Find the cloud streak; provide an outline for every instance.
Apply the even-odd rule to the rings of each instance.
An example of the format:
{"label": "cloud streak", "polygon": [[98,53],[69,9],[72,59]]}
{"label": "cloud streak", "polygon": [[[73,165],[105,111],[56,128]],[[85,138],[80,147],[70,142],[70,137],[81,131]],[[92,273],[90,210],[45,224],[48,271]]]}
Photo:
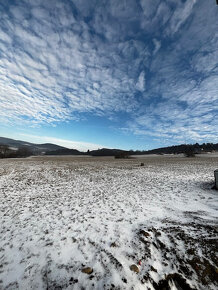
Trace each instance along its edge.
{"label": "cloud streak", "polygon": [[89,114],[122,121],[121,115],[126,115],[122,129],[132,134],[149,136],[155,140],[188,141],[210,140],[217,141],[218,83],[218,35],[216,31],[218,23],[217,8],[203,0],[195,1],[154,0],[126,1],[84,1],[28,1],[22,0],[13,2],[7,1],[0,3],[1,22],[0,31],[0,122],[9,125],[18,124],[32,126],[39,126],[47,123],[52,125],[60,122],[84,119]]}
{"label": "cloud streak", "polygon": [[[4,57],[0,60],[0,67],[4,77],[0,78],[2,91],[0,98],[2,113],[1,118],[7,118],[9,112],[10,119],[23,121],[23,116],[30,120],[34,119],[37,123],[58,121],[74,118],[74,112],[90,112],[110,114],[114,111],[130,111],[137,106],[133,96],[136,90],[134,76],[131,81],[127,72],[128,64],[124,65],[115,44],[108,44],[99,37],[90,33],[90,28],[83,20],[82,14],[75,22],[73,11],[66,19],[67,11],[72,8],[69,1],[65,5],[55,0],[56,7],[45,7],[41,2],[39,7],[31,7],[28,13],[24,8],[25,2],[19,6],[11,6],[7,14],[3,11],[4,15],[1,30],[1,51]],[[13,99],[13,107],[8,100],[8,96]],[[32,17],[28,22],[27,17]],[[31,102],[35,106],[30,106]],[[5,29],[8,33],[4,34]]]}

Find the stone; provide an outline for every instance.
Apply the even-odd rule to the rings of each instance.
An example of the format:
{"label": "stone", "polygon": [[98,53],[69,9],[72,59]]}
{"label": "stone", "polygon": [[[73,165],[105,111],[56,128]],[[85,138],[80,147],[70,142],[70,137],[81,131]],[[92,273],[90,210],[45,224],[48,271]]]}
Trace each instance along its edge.
{"label": "stone", "polygon": [[82,272],[88,274],[89,276],[92,272],[93,274],[93,269],[91,267],[88,267],[84,268],[81,270]]}
{"label": "stone", "polygon": [[136,273],[139,273],[139,269],[137,265],[133,264],[130,266],[130,270]]}
{"label": "stone", "polygon": [[145,236],[145,237],[149,237],[151,235],[149,233],[143,230],[140,230],[139,234]]}

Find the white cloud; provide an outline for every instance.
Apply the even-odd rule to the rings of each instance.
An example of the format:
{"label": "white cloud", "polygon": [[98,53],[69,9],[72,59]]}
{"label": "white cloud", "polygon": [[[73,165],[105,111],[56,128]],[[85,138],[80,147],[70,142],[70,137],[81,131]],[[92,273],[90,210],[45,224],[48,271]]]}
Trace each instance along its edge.
{"label": "white cloud", "polygon": [[194,68],[197,72],[206,73],[208,73],[212,71],[215,73],[218,73],[218,68],[217,64],[218,56],[218,50],[214,50],[212,49],[211,51],[207,51],[206,53],[203,51],[196,54],[194,56],[192,60],[192,64]]}
{"label": "white cloud", "polygon": [[[69,14],[70,7],[57,1],[58,10],[52,7],[45,8],[41,2],[39,7],[33,7],[29,12],[22,6],[12,6],[11,10],[14,16],[7,22],[3,22],[2,26],[8,29],[8,36],[7,41],[14,43],[10,45],[2,41],[0,48],[3,56],[0,61],[0,70],[4,73],[4,77],[0,78],[1,93],[0,98],[0,110],[5,112],[0,116],[0,120],[4,122],[8,115],[10,122],[16,121],[26,122],[43,123],[48,123],[78,118],[75,113],[91,112],[97,115],[103,111],[106,116],[110,117],[113,112],[129,112],[138,106],[133,96],[136,91],[134,83],[139,63],[135,62],[133,72],[129,68],[129,64],[123,62],[116,44],[102,42],[98,35],[91,35],[88,26],[83,20],[78,18],[76,23],[73,15]],[[26,23],[25,14],[31,13],[32,17]],[[13,105],[7,100],[13,97]],[[138,86],[142,87],[142,79]],[[5,18],[8,13],[4,12]],[[99,10],[96,14],[103,12]],[[107,26],[105,29],[111,30]],[[5,39],[5,34],[1,34]]]}
{"label": "white cloud", "polygon": [[137,81],[136,86],[137,90],[141,91],[142,93],[145,89],[145,75],[144,71],[142,71],[139,76]]}
{"label": "white cloud", "polygon": [[216,33],[218,22],[213,5],[209,5],[204,1],[146,0],[136,1],[121,1],[116,5],[117,1],[98,1],[98,5],[91,1],[55,1],[55,3],[37,0],[33,2],[29,1],[16,2],[17,5],[11,4],[9,10],[4,10],[0,2],[1,15],[0,30],[0,122],[14,124],[28,124],[34,127],[44,123],[53,124],[57,122],[83,118],[83,114],[89,113],[119,120],[119,113],[124,113],[132,123],[126,124],[129,130],[140,135],[146,134],[165,138],[178,137],[185,135],[189,138],[198,136],[216,136],[217,121],[211,119],[217,112],[217,48],[218,38]]}
{"label": "white cloud", "polygon": [[161,41],[158,41],[158,40],[154,38],[153,40],[154,48],[153,55],[155,55],[159,50],[161,46]]}
{"label": "white cloud", "polygon": [[180,7],[176,9],[170,21],[169,32],[173,34],[177,32],[181,26],[183,24],[184,24],[190,15],[195,4],[197,0],[192,0],[188,1],[184,2],[186,3],[181,2]]}
{"label": "white cloud", "polygon": [[191,142],[218,142],[218,118],[214,119],[214,112],[218,110],[218,106],[214,101],[214,107],[209,103],[196,103],[186,108],[172,101],[170,102],[166,101],[158,104],[155,104],[145,109],[144,114],[134,118],[134,120],[130,120],[126,129],[137,135],[151,136],[153,138],[159,138],[163,140],[170,140],[171,144],[178,141]]}
{"label": "white cloud", "polygon": [[159,0],[140,0],[141,8],[142,6],[143,12],[145,17],[150,19],[156,12],[157,8],[159,4]]}

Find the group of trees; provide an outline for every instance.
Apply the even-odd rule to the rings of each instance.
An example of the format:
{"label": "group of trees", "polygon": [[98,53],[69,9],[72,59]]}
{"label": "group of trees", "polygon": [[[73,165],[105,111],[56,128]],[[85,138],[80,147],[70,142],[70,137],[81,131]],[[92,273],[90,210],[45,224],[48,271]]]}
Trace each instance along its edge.
{"label": "group of trees", "polygon": [[145,151],[135,150],[137,151],[131,150],[127,151],[123,150],[113,149],[107,149],[105,148],[91,151],[87,151],[87,154],[93,156],[115,156],[115,158],[128,158],[128,156],[134,155],[155,154],[183,154],[187,157],[194,157],[196,153],[197,154],[205,152],[209,152],[218,151],[218,144],[208,143],[204,143],[200,145],[201,144],[195,143],[197,144],[184,144],[171,146]]}
{"label": "group of trees", "polygon": [[110,149],[104,148],[85,152],[81,152],[75,149],[69,149],[65,148],[54,150],[48,150],[44,152],[37,151],[32,149],[28,148],[28,146],[19,147],[18,149],[14,149],[4,144],[0,145],[0,158],[6,158],[27,157],[33,155],[45,154],[46,155],[79,155],[102,156],[113,156],[116,158],[128,158],[132,155],[155,154],[179,154],[183,153],[188,157],[192,157],[199,153],[206,152],[218,151],[218,144],[209,143],[205,143],[201,144],[195,143],[197,144],[184,144],[154,149],[153,150],[143,151],[135,150],[137,151],[129,150],[129,151],[117,149]]}
{"label": "group of trees", "polygon": [[87,153],[81,152],[75,149],[71,149],[65,148],[66,149],[61,149],[49,151],[45,152],[45,155],[87,155]]}
{"label": "group of trees", "polygon": [[204,152],[209,152],[218,151],[218,142],[217,144],[211,143],[205,143],[201,144],[195,143],[197,144],[184,144],[171,146],[159,148],[151,150],[145,151],[135,151],[130,155],[139,154],[179,154],[183,153],[186,155],[196,154]]}
{"label": "group of trees", "polygon": [[0,158],[16,158],[27,157],[32,155],[32,152],[26,147],[21,147],[16,150],[11,149],[8,145],[0,144]]}

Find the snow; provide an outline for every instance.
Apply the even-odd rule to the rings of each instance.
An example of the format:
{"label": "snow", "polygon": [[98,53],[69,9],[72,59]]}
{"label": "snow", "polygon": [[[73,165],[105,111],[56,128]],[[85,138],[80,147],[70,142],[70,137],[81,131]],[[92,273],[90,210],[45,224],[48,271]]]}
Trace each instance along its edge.
{"label": "snow", "polygon": [[[213,182],[213,172],[218,166],[218,159],[203,157],[190,159],[180,157],[176,158],[162,157],[150,157],[125,160],[117,160],[110,158],[43,157],[23,159],[0,160],[0,220],[0,289],[150,289],[155,289],[160,281],[166,279],[167,275],[177,273],[192,287],[198,289],[217,289],[216,279],[213,278],[217,269],[214,250],[217,232],[216,228],[218,215],[217,209],[218,193],[211,189]],[[80,271],[85,267],[93,267],[93,273],[88,275]],[[129,269],[132,264],[137,264],[141,271],[137,274]],[[172,279],[168,281],[171,289],[177,289],[177,282]],[[141,160],[146,166],[140,166]]]}

